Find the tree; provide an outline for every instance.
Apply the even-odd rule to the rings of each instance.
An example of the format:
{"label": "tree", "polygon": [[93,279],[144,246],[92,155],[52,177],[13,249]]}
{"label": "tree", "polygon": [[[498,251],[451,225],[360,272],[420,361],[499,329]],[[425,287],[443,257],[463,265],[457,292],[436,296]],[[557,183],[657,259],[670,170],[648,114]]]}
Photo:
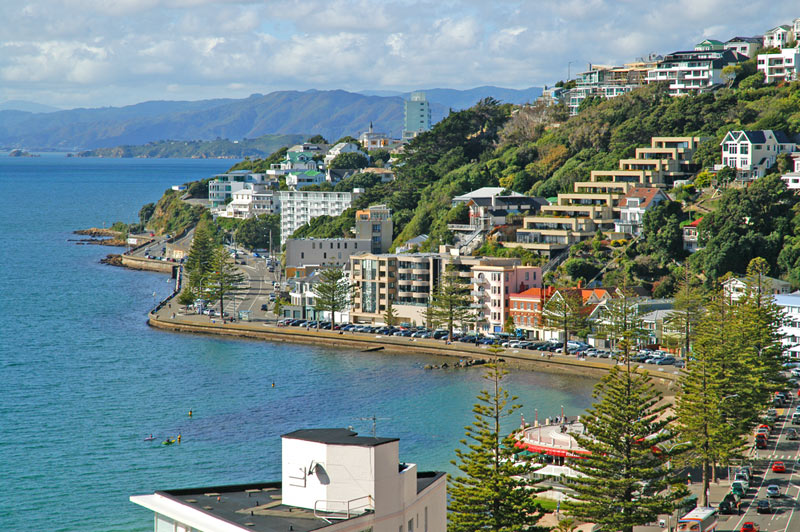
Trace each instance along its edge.
{"label": "tree", "polygon": [[497,532],[511,532],[535,530],[535,525],[542,515],[542,510],[532,495],[536,492],[530,481],[520,477],[530,473],[533,469],[528,465],[518,465],[513,455],[515,440],[510,436],[501,436],[501,420],[511,415],[521,407],[501,384],[507,372],[500,363],[488,364],[485,376],[490,388],[482,390],[478,395],[472,410],[475,415],[473,423],[466,427],[466,438],[459,441],[465,449],[456,449],[457,460],[452,462],[462,473],[450,479],[448,526],[448,532],[473,532],[481,530]]}
{"label": "tree", "polygon": [[315,285],[313,290],[315,299],[314,308],[317,313],[317,319],[318,323],[320,319],[319,313],[330,312],[331,329],[332,331],[336,323],[336,313],[341,312],[349,308],[352,296],[352,289],[342,268],[332,267],[322,271],[321,276],[321,280]]}
{"label": "tree", "polygon": [[253,249],[269,248],[272,243],[273,246],[280,243],[280,214],[263,214],[253,217],[247,218],[240,223],[235,233],[235,240],[246,248]]}
{"label": "tree", "polygon": [[509,315],[506,318],[504,325],[504,332],[508,333],[509,334],[515,334],[516,330],[516,325],[513,316]]}
{"label": "tree", "polygon": [[623,286],[621,296],[610,299],[606,302],[605,309],[600,322],[600,330],[610,337],[613,348],[621,353],[623,361],[629,361],[630,351],[648,336],[639,313],[639,308],[631,292]]}
{"label": "tree", "polygon": [[397,323],[398,318],[396,310],[393,307],[393,301],[390,296],[384,316],[385,325],[389,327],[394,327]]}
{"label": "tree", "polygon": [[224,300],[226,296],[234,294],[244,289],[242,285],[245,280],[245,276],[235,265],[227,250],[221,244],[214,249],[212,257],[210,270],[204,280],[203,286],[204,292],[211,301],[219,301],[220,307],[220,315],[224,318]]}
{"label": "tree", "polygon": [[306,141],[307,143],[316,144],[326,144],[328,143],[326,139],[321,135],[318,134],[311,137]]}
{"label": "tree", "polygon": [[359,169],[367,167],[369,163],[367,156],[359,152],[346,152],[335,156],[328,166],[329,169]]}
{"label": "tree", "polygon": [[678,288],[674,296],[673,312],[665,321],[667,326],[672,330],[679,333],[682,341],[682,355],[687,359],[689,355],[694,331],[701,317],[704,298],[702,288],[692,284],[688,268],[684,268],[684,277],[679,283]]}
{"label": "tree", "polygon": [[567,346],[571,333],[584,328],[586,323],[586,318],[584,314],[584,306],[582,296],[579,290],[571,288],[561,288],[555,292],[553,296],[544,304],[542,315],[543,320],[546,326],[559,330],[563,333],[563,352],[567,353]]}
{"label": "tree", "polygon": [[567,485],[576,492],[575,501],[565,503],[567,513],[573,517],[600,525],[600,530],[632,532],[633,527],[654,521],[659,514],[670,513],[678,500],[686,496],[688,490],[678,477],[678,471],[670,468],[667,460],[679,454],[681,446],[668,447],[669,442],[674,441],[675,434],[671,427],[673,418],[665,414],[668,407],[649,375],[636,373],[628,364],[624,367],[616,366],[596,385],[593,395],[596,400],[583,419],[585,433],[574,435],[579,445],[591,453],[571,466],[582,476],[567,480]]}
{"label": "tree", "polygon": [[201,221],[196,225],[190,249],[184,264],[184,269],[188,275],[188,282],[184,288],[195,297],[199,297],[202,293],[206,278],[211,269],[215,244],[213,236],[207,222]]}
{"label": "tree", "polygon": [[468,290],[468,286],[463,283],[458,276],[457,272],[448,266],[446,271],[430,299],[429,305],[424,314],[427,322],[434,326],[444,325],[448,331],[448,341],[452,341],[453,329],[456,324],[470,321],[473,315],[470,308],[471,300]]}

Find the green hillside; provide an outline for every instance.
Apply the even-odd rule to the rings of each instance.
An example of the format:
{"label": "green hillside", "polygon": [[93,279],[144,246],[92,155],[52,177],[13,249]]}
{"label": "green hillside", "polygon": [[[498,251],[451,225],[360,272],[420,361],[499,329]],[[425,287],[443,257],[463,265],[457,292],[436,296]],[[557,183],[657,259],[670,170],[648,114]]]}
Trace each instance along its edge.
{"label": "green hillside", "polygon": [[301,135],[264,135],[254,139],[243,139],[239,141],[233,141],[226,139],[218,139],[210,141],[188,141],[170,140],[151,142],[144,145],[128,145],[111,148],[100,148],[78,153],[78,157],[114,157],[129,158],[134,157],[157,158],[217,158],[221,157],[234,158],[257,157],[267,157],[284,146],[303,142],[308,137]]}

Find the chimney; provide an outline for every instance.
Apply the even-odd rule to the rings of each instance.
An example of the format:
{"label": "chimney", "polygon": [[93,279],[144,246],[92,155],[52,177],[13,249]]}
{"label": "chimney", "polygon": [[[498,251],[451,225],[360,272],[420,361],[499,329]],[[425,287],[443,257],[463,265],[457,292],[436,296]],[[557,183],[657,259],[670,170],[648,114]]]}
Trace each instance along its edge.
{"label": "chimney", "polygon": [[577,284],[577,288],[580,289],[582,288],[583,280],[581,279],[579,279]]}

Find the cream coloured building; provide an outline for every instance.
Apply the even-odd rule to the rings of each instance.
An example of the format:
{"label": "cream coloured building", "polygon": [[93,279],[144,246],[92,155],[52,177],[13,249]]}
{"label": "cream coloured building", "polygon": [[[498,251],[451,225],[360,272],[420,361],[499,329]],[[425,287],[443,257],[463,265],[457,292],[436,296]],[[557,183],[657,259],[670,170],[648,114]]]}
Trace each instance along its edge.
{"label": "cream coloured building", "polygon": [[442,472],[419,472],[416,464],[399,461],[399,439],[363,436],[347,429],[299,429],[282,436],[282,464],[281,481],[157,491],[153,494],[130,496],[131,502],[155,512],[154,531],[159,532],[239,532],[243,531],[266,532],[284,531],[307,532],[314,530],[339,532],[446,532],[446,474]]}

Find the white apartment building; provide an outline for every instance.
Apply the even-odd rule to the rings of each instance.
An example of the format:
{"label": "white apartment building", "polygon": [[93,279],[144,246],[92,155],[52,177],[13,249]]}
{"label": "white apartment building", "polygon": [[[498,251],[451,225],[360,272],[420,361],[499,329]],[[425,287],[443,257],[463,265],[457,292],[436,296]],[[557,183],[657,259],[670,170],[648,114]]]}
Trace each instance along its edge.
{"label": "white apartment building", "polygon": [[357,194],[359,189],[355,189],[353,193],[349,192],[328,192],[280,191],[279,195],[281,207],[281,244],[285,243],[295,230],[317,217],[325,215],[332,216],[337,216],[352,205],[353,194]]}
{"label": "white apartment building", "polygon": [[765,83],[772,83],[782,81],[792,81],[797,79],[800,71],[800,46],[793,48],[782,48],[779,53],[759,54],[757,60],[757,70],[765,74]]}
{"label": "white apartment building", "polygon": [[324,164],[326,167],[330,165],[334,158],[339,155],[345,153],[363,153],[358,145],[348,142],[342,142],[333,146],[324,157]]}
{"label": "white apartment building", "polygon": [[155,512],[154,532],[174,531],[189,532],[285,531],[308,532],[315,530],[332,532],[446,532],[446,474],[442,472],[419,472],[416,464],[399,461],[399,439],[361,436],[349,429],[300,429],[282,436],[282,466],[281,481],[240,485],[164,490],[147,495],[130,496],[131,502]]}
{"label": "white apartment building", "polygon": [[209,200],[212,208],[224,205],[226,201],[232,198],[234,193],[258,185],[269,186],[272,181],[263,174],[253,173],[247,170],[238,170],[222,174],[216,175],[209,183]]}
{"label": "white apartment building", "polygon": [[647,83],[669,82],[669,91],[672,96],[698,93],[724,83],[722,76],[722,70],[725,66],[745,61],[748,58],[729,49],[727,50],[680,51],[669,54],[653,69],[648,71]]}
{"label": "white apartment building", "polygon": [[779,331],[782,338],[782,344],[789,356],[796,359],[800,358],[800,293],[797,292],[789,294],[782,294],[774,296],[775,303],[782,308],[784,315],[784,321]]}
{"label": "white apartment building", "polygon": [[762,177],[766,174],[767,170],[776,164],[778,154],[791,153],[796,150],[796,144],[781,131],[766,130],[756,131],[745,131],[741,130],[728,132],[721,143],[722,155],[722,165],[715,165],[715,170],[720,170],[725,166],[737,170],[737,180],[748,181]]}
{"label": "white apartment building", "polygon": [[269,189],[262,185],[250,185],[248,187],[233,193],[233,201],[212,211],[217,216],[229,218],[236,218],[243,219],[264,214],[274,214],[280,212],[280,204],[277,192]]}

